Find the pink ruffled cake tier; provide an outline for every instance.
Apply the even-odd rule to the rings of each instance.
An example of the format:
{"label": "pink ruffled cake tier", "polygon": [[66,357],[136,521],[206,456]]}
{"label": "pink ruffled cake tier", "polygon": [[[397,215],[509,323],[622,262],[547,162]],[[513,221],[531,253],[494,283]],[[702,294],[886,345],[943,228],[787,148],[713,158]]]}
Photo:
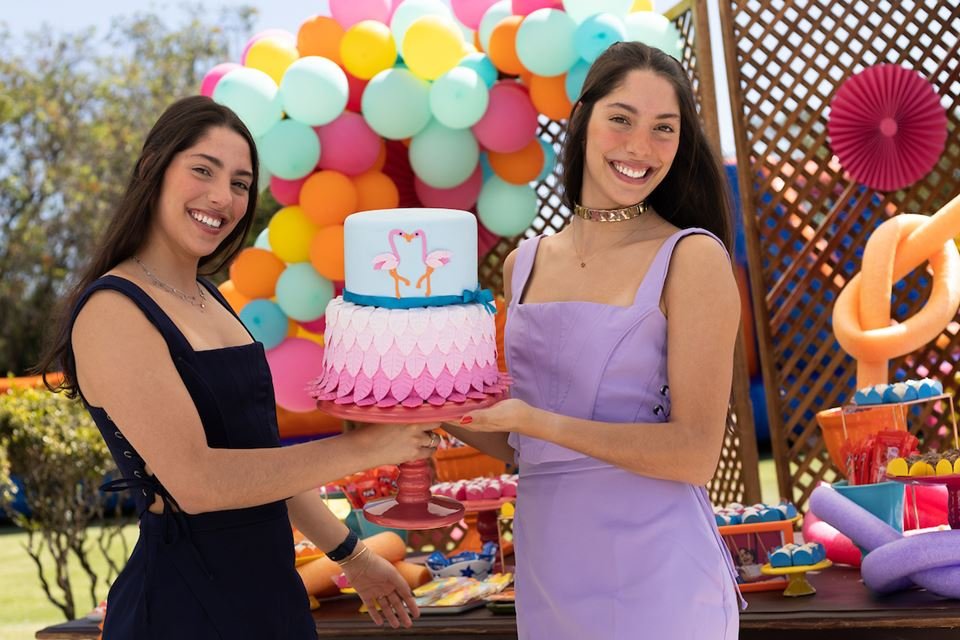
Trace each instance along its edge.
{"label": "pink ruffled cake tier", "polygon": [[416,309],[388,309],[356,305],[337,298],[328,305],[326,316],[325,350],[322,375],[310,385],[311,395],[321,401],[331,401],[341,405],[387,408],[399,405],[414,408],[427,404],[435,406],[484,399],[504,392],[510,381],[498,371],[494,318],[480,303]]}

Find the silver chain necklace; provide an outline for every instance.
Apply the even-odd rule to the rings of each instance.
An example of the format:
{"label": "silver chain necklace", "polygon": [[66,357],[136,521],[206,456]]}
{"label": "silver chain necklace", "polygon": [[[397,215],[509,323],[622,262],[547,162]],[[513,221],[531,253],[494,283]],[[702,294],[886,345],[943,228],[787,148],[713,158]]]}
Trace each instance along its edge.
{"label": "silver chain necklace", "polygon": [[152,284],[170,293],[194,306],[199,307],[202,313],[205,309],[206,296],[201,285],[196,283],[199,295],[190,295],[172,286],[161,280],[153,273],[148,268],[135,254],[133,258],[143,271]]}

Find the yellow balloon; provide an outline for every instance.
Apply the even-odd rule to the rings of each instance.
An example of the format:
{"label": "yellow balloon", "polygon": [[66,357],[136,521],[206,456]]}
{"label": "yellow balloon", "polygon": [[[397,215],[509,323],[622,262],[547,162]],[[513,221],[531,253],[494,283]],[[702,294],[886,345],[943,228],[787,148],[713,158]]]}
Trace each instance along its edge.
{"label": "yellow balloon", "polygon": [[277,211],[271,219],[268,225],[268,240],[273,253],[286,263],[303,262],[309,260],[311,242],[318,228],[310,220],[300,206],[288,206]]}
{"label": "yellow balloon", "polygon": [[296,337],[300,338],[304,338],[312,341],[321,346],[324,346],[324,335],[310,332],[298,325],[296,335]]}
{"label": "yellow balloon", "polygon": [[390,28],[383,23],[373,20],[367,20],[356,23],[345,32],[340,44],[340,54],[344,65],[348,72],[356,78],[368,80],[374,77],[378,73],[393,66],[397,57],[397,49]]}
{"label": "yellow balloon", "polygon": [[634,0],[633,4],[629,12],[646,11],[653,11],[653,5],[651,0]]}
{"label": "yellow balloon", "polygon": [[248,50],[245,66],[260,70],[267,74],[279,85],[284,74],[289,66],[299,58],[298,50],[281,39],[265,37],[258,40]]}
{"label": "yellow balloon", "polygon": [[465,46],[462,32],[451,19],[434,15],[425,15],[415,20],[407,30],[403,38],[402,51],[404,62],[412,73],[426,80],[434,80],[456,66],[464,56]]}

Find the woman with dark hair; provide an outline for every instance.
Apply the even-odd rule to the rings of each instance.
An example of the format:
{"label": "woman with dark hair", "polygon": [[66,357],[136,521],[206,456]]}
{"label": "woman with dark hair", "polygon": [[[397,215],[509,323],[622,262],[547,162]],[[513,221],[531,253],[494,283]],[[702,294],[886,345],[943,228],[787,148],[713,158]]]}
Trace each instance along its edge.
{"label": "woman with dark hair", "polygon": [[42,371],[63,370],[64,381],[55,388],[82,399],[111,450],[123,477],[109,484],[108,490],[132,489],[140,515],[140,537],[127,564],[110,589],[104,629],[105,638],[316,638],[306,592],[295,570],[291,522],[339,564],[366,604],[375,623],[408,626],[418,611],[409,588],[393,566],[367,549],[327,508],[314,488],[354,471],[429,456],[436,439],[429,424],[395,428],[373,426],[330,439],[280,448],[271,378],[261,343],[255,342],[214,286],[197,273],[211,272],[229,261],[241,248],[255,211],[258,168],[254,139],[232,111],[200,96],[177,101],[162,114],[148,135],[120,205],[95,256],[67,298],[56,335],[40,366]]}
{"label": "woman with dark hair", "polygon": [[505,353],[514,382],[509,400],[465,416],[453,434],[493,455],[520,463],[520,479],[515,528],[517,609],[521,639],[737,638],[739,617],[735,569],[718,533],[704,484],[713,476],[723,443],[739,319],[738,293],[728,254],[730,203],[722,171],[698,121],[692,89],[680,64],[657,49],[633,42],[613,45],[593,63],[570,117],[562,154],[564,195],[575,216],[558,234],[526,240],[505,259],[504,278],[507,306]]}

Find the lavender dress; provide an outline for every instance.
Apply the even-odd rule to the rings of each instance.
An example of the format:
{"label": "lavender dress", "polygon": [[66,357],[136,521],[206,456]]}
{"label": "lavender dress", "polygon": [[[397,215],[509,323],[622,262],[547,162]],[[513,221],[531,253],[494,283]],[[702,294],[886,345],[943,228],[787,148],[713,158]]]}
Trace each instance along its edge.
{"label": "lavender dress", "polygon": [[[517,564],[516,580],[519,638],[526,640],[559,640],[660,638],[700,640],[738,638],[740,597],[731,560],[716,529],[711,506],[704,487],[643,477],[572,450],[534,438],[511,433],[510,443],[515,449],[521,466],[515,538]],[[650,423],[667,421],[670,413],[666,350],[666,320],[658,306],[673,249],[682,237],[705,230],[683,229],[662,244],[630,308],[587,302],[521,303],[521,298],[534,263],[540,237],[520,244],[512,278],[512,296],[504,340],[508,367],[515,381],[510,394],[546,411],[594,421]],[[637,438],[645,437],[638,425]]]}

